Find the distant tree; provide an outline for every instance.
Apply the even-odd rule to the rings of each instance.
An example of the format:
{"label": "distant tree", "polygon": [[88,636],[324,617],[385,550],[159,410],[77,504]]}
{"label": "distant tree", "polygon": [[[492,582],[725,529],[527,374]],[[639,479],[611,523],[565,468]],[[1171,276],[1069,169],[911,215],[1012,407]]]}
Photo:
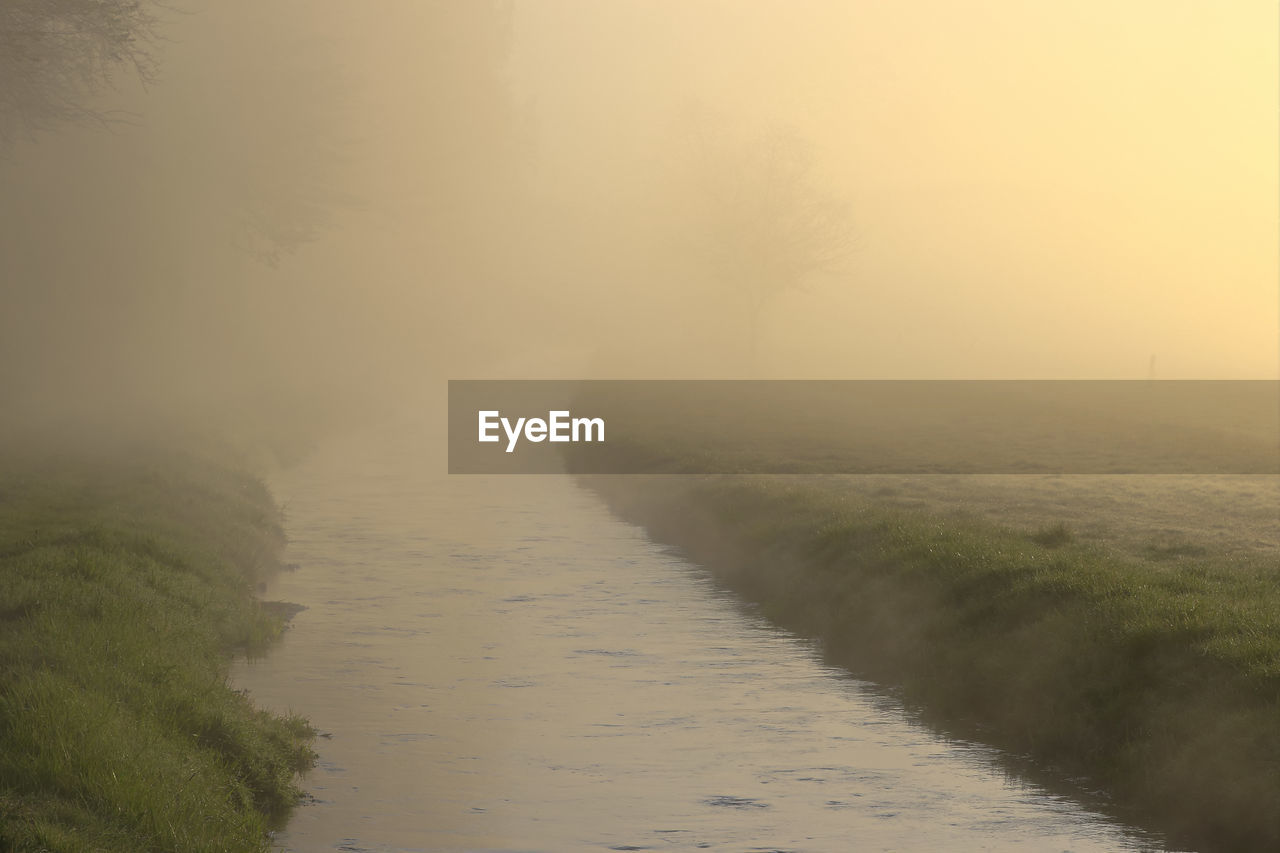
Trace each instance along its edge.
{"label": "distant tree", "polygon": [[80,120],[109,121],[113,118],[90,107],[92,96],[111,84],[115,74],[123,69],[149,82],[155,74],[155,60],[151,49],[157,21],[149,0],[0,0],[0,146],[10,141],[18,133],[44,129],[62,122]]}
{"label": "distant tree", "polygon": [[[157,83],[159,63],[156,47],[162,41],[175,41],[184,67],[167,88],[195,90],[189,113],[179,124],[189,131],[187,138],[169,136],[166,151],[182,150],[201,160],[175,179],[186,182],[185,196],[202,200],[202,209],[223,211],[231,241],[241,250],[270,265],[320,236],[336,211],[355,202],[337,183],[347,157],[346,99],[339,64],[323,44],[303,43],[296,17],[301,4],[263,4],[242,0],[184,0],[181,15],[158,15],[167,8],[161,0],[0,0],[0,156],[16,138],[74,123],[147,124],[174,115],[172,95],[161,116],[139,102],[136,113],[103,108],[101,95],[130,76],[147,84]],[[220,41],[218,50],[235,43],[235,62],[213,62],[209,44]],[[192,60],[203,49],[206,61]]]}
{"label": "distant tree", "polygon": [[357,109],[338,45],[321,37],[302,33],[289,14],[304,15],[306,3],[276,4],[270,9],[256,10],[258,3],[241,0],[215,0],[224,6],[205,15],[207,21],[193,20],[195,27],[210,26],[210,43],[223,33],[237,44],[237,69],[220,69],[211,62],[201,65],[202,79],[183,78],[206,94],[201,105],[211,115],[191,117],[191,126],[205,136],[187,141],[192,150],[211,149],[210,163],[222,179],[223,205],[234,221],[233,243],[241,250],[271,266],[327,233],[337,213],[361,206],[348,176],[360,132],[352,126]]}
{"label": "distant tree", "polygon": [[704,115],[695,115],[691,121],[687,216],[682,221],[682,239],[696,268],[713,279],[744,307],[747,324],[749,372],[756,373],[762,320],[766,308],[785,292],[806,290],[822,276],[841,273],[855,243],[849,203],[823,187],[814,173],[811,144],[793,132],[777,126],[735,137]]}

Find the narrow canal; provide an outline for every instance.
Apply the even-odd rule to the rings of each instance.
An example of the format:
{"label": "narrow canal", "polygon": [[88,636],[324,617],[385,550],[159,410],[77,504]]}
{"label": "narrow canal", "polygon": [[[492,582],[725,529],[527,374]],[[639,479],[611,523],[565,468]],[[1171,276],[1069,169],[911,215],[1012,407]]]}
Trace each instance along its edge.
{"label": "narrow canal", "polygon": [[232,679],[266,706],[303,712],[328,736],[318,740],[319,764],[303,781],[315,801],[298,808],[275,842],[286,851],[575,850],[890,851],[1128,851],[1164,849],[1155,841],[1065,797],[1008,777],[992,749],[947,740],[921,726],[876,689],[826,665],[810,645],[773,627],[715,586],[700,569],[611,516],[595,498],[562,476],[450,477],[422,434],[411,429],[333,442],[272,484],[287,509],[292,571],[277,577],[264,596],[305,604],[283,642],[264,659],[236,665]]}

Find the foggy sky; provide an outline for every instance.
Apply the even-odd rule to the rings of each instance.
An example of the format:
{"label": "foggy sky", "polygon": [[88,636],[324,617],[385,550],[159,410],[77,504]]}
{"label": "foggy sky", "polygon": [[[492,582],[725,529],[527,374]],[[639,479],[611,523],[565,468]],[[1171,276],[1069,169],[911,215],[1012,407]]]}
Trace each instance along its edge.
{"label": "foggy sky", "polygon": [[1264,1],[1217,6],[1158,2],[1031,4],[1019,2],[845,2],[609,4],[608,15],[589,2],[545,2],[521,6],[515,77],[539,106],[546,157],[567,173],[580,169],[582,185],[620,183],[619,196],[645,182],[672,115],[686,99],[698,99],[746,122],[789,124],[814,141],[825,180],[850,198],[857,212],[859,260],[849,279],[779,301],[770,326],[770,376],[1143,378],[1153,353],[1164,379],[1277,375],[1280,275],[1277,270],[1277,9]]}
{"label": "foggy sky", "polygon": [[[168,406],[224,414],[270,404],[298,414],[438,391],[444,378],[501,377],[1146,378],[1153,362],[1159,378],[1275,378],[1280,371],[1277,7],[1272,3],[953,3],[526,0],[511,6],[473,2],[192,3],[166,17],[156,83],[143,88],[122,72],[101,106],[128,111],[129,121],[110,128],[62,125],[16,141],[0,158],[3,392],[12,405],[94,411]],[[733,254],[732,208],[706,204],[708,175],[740,201],[758,192],[750,163],[770,135],[787,134],[807,154],[806,191],[848,204],[850,256],[839,268],[784,287],[764,303],[754,366],[747,361],[747,310],[732,267],[710,268],[700,248]]]}

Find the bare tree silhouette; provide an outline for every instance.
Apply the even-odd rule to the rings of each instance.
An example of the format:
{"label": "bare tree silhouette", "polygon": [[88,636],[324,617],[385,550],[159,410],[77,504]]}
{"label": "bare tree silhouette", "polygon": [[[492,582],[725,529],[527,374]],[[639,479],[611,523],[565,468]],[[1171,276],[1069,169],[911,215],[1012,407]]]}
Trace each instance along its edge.
{"label": "bare tree silhouette", "polygon": [[746,314],[748,373],[758,373],[759,343],[765,309],[785,292],[806,290],[822,276],[842,273],[855,244],[849,202],[825,189],[814,172],[811,144],[793,131],[775,126],[735,139],[703,114],[689,121],[689,208],[681,229],[694,265],[741,304]]}
{"label": "bare tree silhouette", "polygon": [[90,104],[93,95],[111,85],[115,74],[124,69],[148,83],[155,77],[156,63],[152,49],[156,35],[155,5],[149,0],[5,0],[0,3],[0,147],[10,142],[20,132],[32,133],[69,121],[93,121],[105,123],[125,118],[95,110]]}

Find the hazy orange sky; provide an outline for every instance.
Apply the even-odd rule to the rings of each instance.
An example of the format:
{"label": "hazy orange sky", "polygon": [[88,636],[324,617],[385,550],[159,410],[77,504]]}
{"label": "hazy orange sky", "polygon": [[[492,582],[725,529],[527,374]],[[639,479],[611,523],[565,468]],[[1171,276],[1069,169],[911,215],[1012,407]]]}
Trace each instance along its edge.
{"label": "hazy orange sky", "polygon": [[[146,87],[121,70],[102,107],[130,119],[110,126],[68,123],[18,139],[0,161],[0,270],[9,287],[0,321],[0,387],[35,408],[161,407],[251,411],[265,399],[355,411],[351,398],[394,400],[448,377],[1141,378],[1163,378],[1280,378],[1280,10],[1273,0],[1072,2],[913,0],[521,0],[515,3],[202,0],[185,13],[167,12],[156,48],[160,77]],[[849,205],[851,253],[841,267],[766,298],[750,345],[752,252],[773,236],[744,237],[736,204],[708,205],[710,185],[752,204],[772,193],[757,175],[767,144],[784,132],[810,165],[799,191]],[[295,226],[303,234],[264,265],[250,251]],[[707,262],[707,247],[741,260]]]}
{"label": "hazy orange sky", "polygon": [[537,2],[517,5],[512,81],[538,118],[544,173],[562,193],[614,193],[620,211],[648,179],[675,114],[694,101],[748,124],[783,123],[814,141],[824,183],[849,197],[859,230],[856,262],[847,277],[777,301],[768,324],[766,350],[773,375],[1145,377],[1154,353],[1159,377],[1275,377],[1280,370],[1277,134],[1279,26],[1274,2],[1127,2],[1029,3],[1023,0],[880,2]]}

